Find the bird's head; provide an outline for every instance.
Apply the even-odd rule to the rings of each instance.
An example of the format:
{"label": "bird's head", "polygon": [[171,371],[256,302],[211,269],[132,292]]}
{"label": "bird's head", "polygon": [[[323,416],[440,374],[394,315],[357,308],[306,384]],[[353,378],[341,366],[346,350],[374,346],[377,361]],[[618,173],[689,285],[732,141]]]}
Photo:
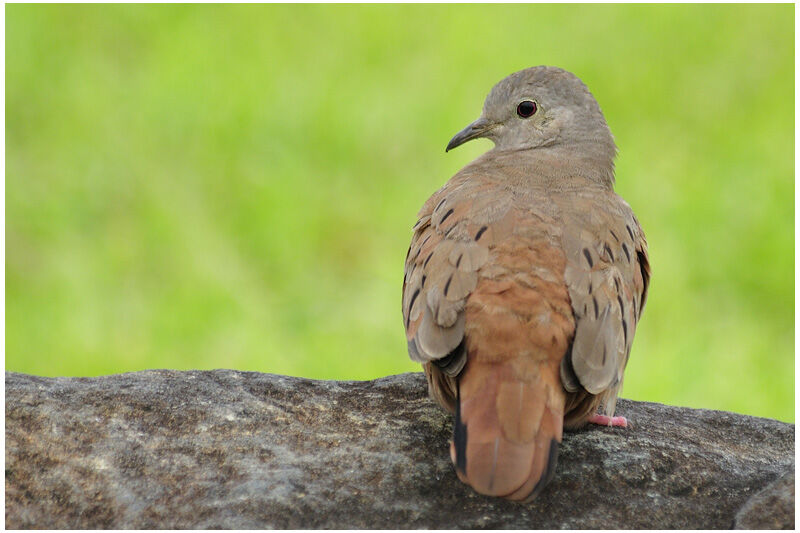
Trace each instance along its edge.
{"label": "bird's head", "polygon": [[510,75],[496,84],[486,98],[481,116],[453,137],[447,146],[446,152],[474,138],[487,138],[495,142],[495,150],[507,151],[532,149],[549,146],[590,143],[614,156],[616,149],[613,138],[598,104],[583,82],[573,74],[557,67],[538,66],[529,68]]}

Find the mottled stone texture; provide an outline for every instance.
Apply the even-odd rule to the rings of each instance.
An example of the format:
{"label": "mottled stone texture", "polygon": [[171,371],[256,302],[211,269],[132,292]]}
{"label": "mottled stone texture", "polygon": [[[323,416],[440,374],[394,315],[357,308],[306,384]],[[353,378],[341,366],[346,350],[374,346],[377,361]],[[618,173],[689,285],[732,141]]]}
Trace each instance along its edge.
{"label": "mottled stone texture", "polygon": [[591,428],[565,435],[555,479],[534,503],[526,505],[480,496],[457,480],[447,455],[452,419],[428,399],[422,374],[406,374],[365,382],[322,381],[226,370],[185,372],[158,370],[95,378],[46,378],[6,373],[6,528],[677,528],[794,527],[794,425],[718,411],[697,410],[621,400],[617,411],[633,421],[632,429]]}
{"label": "mottled stone texture", "polygon": [[792,471],[771,484],[749,499],[736,515],[735,529],[794,529],[794,497],[795,477]]}

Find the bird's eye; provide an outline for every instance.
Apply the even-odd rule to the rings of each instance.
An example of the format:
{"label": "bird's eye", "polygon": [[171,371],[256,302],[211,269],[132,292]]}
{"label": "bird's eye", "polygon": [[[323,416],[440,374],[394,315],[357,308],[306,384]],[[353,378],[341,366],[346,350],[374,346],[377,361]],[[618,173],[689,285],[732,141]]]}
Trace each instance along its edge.
{"label": "bird's eye", "polygon": [[526,100],[518,104],[517,109],[517,113],[520,117],[524,118],[528,118],[535,114],[538,108],[537,104],[533,101]]}

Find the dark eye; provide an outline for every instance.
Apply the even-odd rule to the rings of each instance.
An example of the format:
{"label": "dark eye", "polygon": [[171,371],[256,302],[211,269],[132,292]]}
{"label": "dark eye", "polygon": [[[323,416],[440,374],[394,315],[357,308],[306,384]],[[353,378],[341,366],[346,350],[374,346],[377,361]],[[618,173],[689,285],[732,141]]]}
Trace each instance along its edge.
{"label": "dark eye", "polygon": [[524,118],[528,118],[536,113],[538,108],[536,103],[532,101],[522,101],[517,107],[517,113],[520,117]]}

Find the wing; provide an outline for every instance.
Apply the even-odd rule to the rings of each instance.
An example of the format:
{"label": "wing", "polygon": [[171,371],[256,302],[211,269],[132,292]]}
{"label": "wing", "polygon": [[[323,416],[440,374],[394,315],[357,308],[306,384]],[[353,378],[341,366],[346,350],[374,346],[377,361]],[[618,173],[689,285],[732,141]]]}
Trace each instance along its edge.
{"label": "wing", "polygon": [[467,361],[464,340],[466,299],[475,288],[478,281],[478,269],[487,261],[492,243],[510,234],[513,227],[510,214],[511,194],[499,191],[488,182],[477,183],[466,176],[462,179],[453,179],[429,199],[420,211],[405,263],[402,306],[409,354],[412,360],[423,364],[429,381],[432,395],[445,407],[452,409],[455,392],[454,378],[462,369]]}
{"label": "wing", "polygon": [[617,393],[621,385],[637,324],[645,304],[650,273],[645,236],[636,218],[627,203],[611,191],[587,191],[559,200],[565,217],[564,224],[563,244],[567,259],[565,276],[576,321],[576,328],[571,351],[562,359],[561,370],[562,383],[568,392],[578,392],[583,389],[592,395],[598,395],[607,413],[613,414]]}

